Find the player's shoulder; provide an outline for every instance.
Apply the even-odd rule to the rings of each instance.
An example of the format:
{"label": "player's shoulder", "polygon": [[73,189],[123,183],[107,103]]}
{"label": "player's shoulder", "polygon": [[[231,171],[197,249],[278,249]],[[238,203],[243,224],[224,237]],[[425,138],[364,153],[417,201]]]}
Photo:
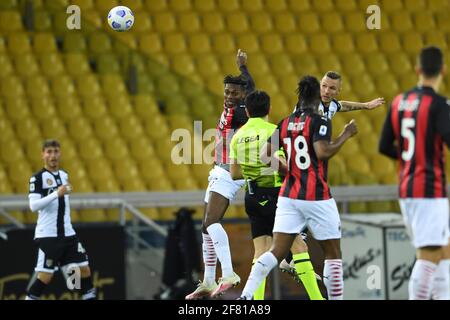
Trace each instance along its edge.
{"label": "player's shoulder", "polygon": [[63,169],[59,169],[60,174],[67,176],[69,175],[67,171]]}
{"label": "player's shoulder", "polygon": [[42,176],[46,171],[44,168],[36,172],[31,175],[30,180],[31,183],[36,181],[38,180],[42,180]]}

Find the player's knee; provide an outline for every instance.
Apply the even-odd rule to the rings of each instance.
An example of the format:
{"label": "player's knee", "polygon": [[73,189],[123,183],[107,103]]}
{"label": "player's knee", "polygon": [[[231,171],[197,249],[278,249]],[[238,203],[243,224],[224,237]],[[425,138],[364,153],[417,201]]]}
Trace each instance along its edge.
{"label": "player's knee", "polygon": [[45,284],[47,284],[48,285],[51,281],[53,277],[53,273],[42,272],[38,272],[37,278]]}
{"label": "player's knee", "polygon": [[286,249],[280,248],[272,247],[270,251],[272,252],[272,253],[276,258],[279,264],[288,254],[289,250],[284,250]]}

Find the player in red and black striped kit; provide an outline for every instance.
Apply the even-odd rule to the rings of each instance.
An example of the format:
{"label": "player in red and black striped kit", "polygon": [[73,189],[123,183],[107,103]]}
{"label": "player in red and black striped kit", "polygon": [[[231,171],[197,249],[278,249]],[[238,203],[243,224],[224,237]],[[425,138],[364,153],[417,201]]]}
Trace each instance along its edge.
{"label": "player in red and black striped kit", "polygon": [[393,102],[385,122],[379,146],[380,152],[392,158],[399,160],[400,167],[399,186],[400,207],[413,244],[417,250],[417,260],[412,271],[409,287],[409,299],[429,299],[433,291],[433,299],[450,299],[450,250],[448,245],[449,229],[449,203],[447,199],[444,150],[444,142],[450,147],[450,101],[436,93],[445,69],[441,50],[436,47],[426,47],[421,52],[416,70],[420,78],[418,86],[396,97]]}
{"label": "player in red and black striped kit", "polygon": [[[281,172],[285,172],[286,176],[279,195],[273,231],[273,244],[271,250],[260,256],[253,266],[251,273],[242,294],[240,299],[250,299],[262,280],[288,253],[295,238],[299,232],[307,226],[315,238],[323,248],[325,254],[324,283],[327,288],[329,299],[343,299],[343,276],[340,243],[341,234],[339,213],[335,202],[331,195],[327,182],[327,165],[328,159],[338,152],[341,146],[357,132],[356,125],[353,120],[345,126],[344,130],[335,141],[331,141],[331,122],[328,117],[319,115],[318,108],[320,101],[320,85],[317,79],[311,76],[306,76],[299,83],[298,90],[299,102],[295,113],[281,121],[266,147],[261,152],[261,160],[267,164],[267,154],[271,155],[274,168],[279,168]],[[273,151],[278,151],[281,144],[287,157],[286,164],[279,158],[275,156]]]}

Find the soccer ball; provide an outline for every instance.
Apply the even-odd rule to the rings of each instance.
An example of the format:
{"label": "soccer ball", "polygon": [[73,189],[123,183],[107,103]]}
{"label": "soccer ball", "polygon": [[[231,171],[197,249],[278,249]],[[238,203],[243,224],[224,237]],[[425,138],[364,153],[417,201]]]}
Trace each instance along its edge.
{"label": "soccer ball", "polygon": [[109,11],[108,18],[108,23],[113,30],[118,31],[126,31],[130,29],[133,25],[134,21],[134,15],[132,11],[127,7],[123,6],[117,6],[113,8]]}

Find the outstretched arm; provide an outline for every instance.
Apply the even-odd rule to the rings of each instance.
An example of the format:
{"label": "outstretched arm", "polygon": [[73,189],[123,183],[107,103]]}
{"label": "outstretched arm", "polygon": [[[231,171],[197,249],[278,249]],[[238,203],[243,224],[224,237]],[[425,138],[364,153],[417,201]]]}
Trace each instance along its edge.
{"label": "outstretched arm", "polygon": [[338,101],[341,105],[341,109],[338,111],[343,112],[344,112],[360,110],[371,110],[376,108],[384,104],[385,102],[384,98],[376,98],[376,99],[363,103],[348,101]]}
{"label": "outstretched arm", "polygon": [[245,88],[247,93],[248,94],[254,91],[256,87],[255,84],[254,80],[248,70],[247,65],[247,55],[243,50],[239,49],[237,54],[236,61],[238,67],[241,72],[241,76],[247,83]]}
{"label": "outstretched arm", "polygon": [[347,140],[357,134],[357,127],[355,121],[351,120],[348,124],[346,124],[343,131],[334,141],[320,140],[314,142],[313,147],[318,159],[321,160],[327,160],[334,156],[337,153]]}

